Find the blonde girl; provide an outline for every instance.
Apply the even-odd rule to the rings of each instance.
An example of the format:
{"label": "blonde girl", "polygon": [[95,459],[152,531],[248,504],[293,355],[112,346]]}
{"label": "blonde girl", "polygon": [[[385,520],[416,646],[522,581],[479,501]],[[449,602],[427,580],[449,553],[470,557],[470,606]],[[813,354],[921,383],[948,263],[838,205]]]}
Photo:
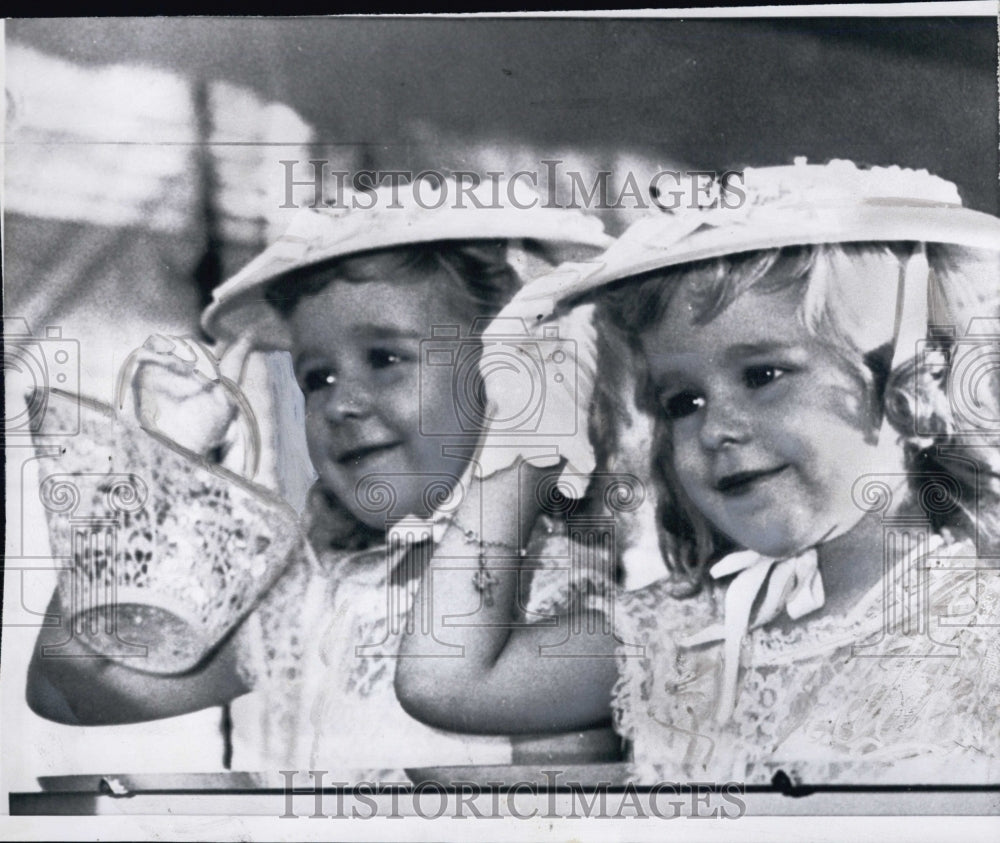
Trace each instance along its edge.
{"label": "blonde girl", "polygon": [[[780,773],[786,782],[996,781],[1000,751],[995,723],[1000,684],[996,623],[1000,585],[994,560],[1000,528],[996,344],[1000,220],[962,208],[953,184],[899,168],[865,170],[840,162],[746,171],[739,202],[638,223],[592,264],[567,266],[523,290],[509,312],[547,314],[592,300],[606,329],[626,332],[643,372],[640,401],[656,418],[656,438],[649,466],[659,497],[660,544],[672,573],[659,582],[602,606],[583,624],[542,627],[510,627],[508,618],[519,545],[538,509],[521,490],[547,473],[527,460],[484,481],[477,493],[483,514],[520,510],[517,518],[483,520],[482,560],[493,567],[492,607],[478,585],[434,569],[436,619],[479,608],[475,626],[436,625],[441,641],[464,646],[465,658],[402,661],[396,687],[406,708],[427,721],[471,730],[563,728],[599,720],[609,708],[643,779],[769,782]],[[605,633],[599,616],[614,618],[614,634]],[[465,526],[473,515],[460,509],[456,518]]]}

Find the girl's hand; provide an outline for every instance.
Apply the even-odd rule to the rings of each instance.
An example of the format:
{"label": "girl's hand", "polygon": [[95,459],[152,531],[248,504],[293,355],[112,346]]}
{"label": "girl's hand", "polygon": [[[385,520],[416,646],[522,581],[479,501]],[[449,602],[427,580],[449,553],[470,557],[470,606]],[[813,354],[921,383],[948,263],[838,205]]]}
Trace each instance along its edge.
{"label": "girl's hand", "polygon": [[[186,449],[204,457],[225,452],[232,443],[232,429],[241,409],[233,390],[224,380],[223,369],[213,353],[195,340],[154,334],[134,353],[131,363],[131,387],[136,418],[143,427],[164,436]],[[231,353],[226,355],[226,362],[232,367],[235,361]]]}
{"label": "girl's hand", "polygon": [[[484,333],[480,372],[486,387],[488,424],[477,463],[480,477],[488,477],[523,458],[538,467],[551,467],[565,462],[564,479],[572,475],[575,482],[560,483],[560,487],[568,497],[580,497],[584,491],[578,478],[588,476],[595,468],[595,458],[588,434],[588,417],[593,396],[596,362],[596,336],[592,320],[593,305],[577,307],[558,319],[535,323],[525,333],[522,320],[506,317],[504,310]],[[523,338],[512,342],[515,324],[524,333]],[[490,337],[503,337],[502,342],[492,347]]]}

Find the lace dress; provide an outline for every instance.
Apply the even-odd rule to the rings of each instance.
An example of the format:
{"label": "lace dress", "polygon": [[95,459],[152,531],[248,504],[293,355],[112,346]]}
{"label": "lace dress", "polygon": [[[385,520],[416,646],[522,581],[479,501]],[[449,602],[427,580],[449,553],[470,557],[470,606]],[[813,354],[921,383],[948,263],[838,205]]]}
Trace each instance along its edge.
{"label": "lace dress", "polygon": [[[394,694],[394,672],[401,631],[407,623],[420,623],[411,610],[419,587],[420,567],[410,555],[396,559],[382,546],[360,552],[326,551],[314,556],[300,547],[287,571],[241,628],[237,641],[244,678],[255,690],[233,702],[234,768],[261,770],[328,770],[327,782],[360,780],[405,781],[405,767],[511,764],[511,741],[506,737],[452,733],[424,725],[404,712]],[[593,600],[601,590],[614,588],[596,572],[571,583],[566,553],[567,534],[545,518],[529,546],[530,556],[548,559],[522,580],[523,611],[545,615],[559,614],[582,588],[581,599]]]}
{"label": "lace dress", "polygon": [[[905,565],[898,576],[886,576],[848,612],[808,614],[784,629],[772,624],[753,629],[743,637],[732,714],[720,716],[724,648],[719,642],[685,646],[684,639],[721,620],[725,588],[713,584],[691,599],[672,599],[665,580],[619,598],[617,628],[623,643],[613,705],[616,729],[631,742],[636,778],[646,781],[708,780],[768,784],[780,769],[795,783],[997,783],[1000,772],[1000,569],[987,567],[970,543],[951,543]],[[911,634],[902,634],[898,621],[903,600],[925,599],[927,625],[921,630],[915,614]]]}

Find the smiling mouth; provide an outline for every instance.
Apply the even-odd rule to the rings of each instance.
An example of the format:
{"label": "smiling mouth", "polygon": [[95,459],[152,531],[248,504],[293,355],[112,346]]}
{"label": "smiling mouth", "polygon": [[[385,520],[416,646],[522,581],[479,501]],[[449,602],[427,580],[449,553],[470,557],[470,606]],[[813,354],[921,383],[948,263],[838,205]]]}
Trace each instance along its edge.
{"label": "smiling mouth", "polygon": [[369,445],[351,449],[342,453],[336,458],[336,462],[340,465],[345,466],[354,466],[361,463],[370,457],[395,449],[400,443],[393,442],[383,444]]}
{"label": "smiling mouth", "polygon": [[723,477],[715,483],[716,490],[726,496],[738,496],[750,493],[757,485],[761,481],[779,474],[786,469],[788,465],[782,465],[772,469],[737,472]]}

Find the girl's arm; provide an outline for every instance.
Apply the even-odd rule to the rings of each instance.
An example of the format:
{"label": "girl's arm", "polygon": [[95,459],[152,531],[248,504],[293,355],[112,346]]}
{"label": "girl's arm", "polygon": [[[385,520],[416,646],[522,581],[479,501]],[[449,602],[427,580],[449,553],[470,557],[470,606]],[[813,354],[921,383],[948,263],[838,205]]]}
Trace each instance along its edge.
{"label": "girl's arm", "polygon": [[[72,725],[101,725],[122,724],[175,716],[226,703],[249,690],[239,677],[232,635],[203,666],[182,675],[161,675],[140,671],[97,655],[70,637],[64,625],[42,628],[28,672],[27,699],[30,708],[37,714],[48,719]],[[58,595],[54,595],[48,609],[48,613],[63,617]],[[44,656],[42,647],[60,645],[61,656]]]}
{"label": "girl's arm", "polygon": [[[417,629],[405,635],[396,672],[396,691],[402,705],[411,715],[431,725],[452,730],[478,733],[517,734],[581,729],[609,722],[612,689],[617,677],[614,636],[604,630],[604,615],[577,607],[583,614],[580,632],[567,635],[569,617],[560,616],[558,626],[536,624],[512,628],[518,589],[519,536],[528,536],[538,514],[534,493],[519,494],[519,472],[516,466],[473,483],[450,528],[438,546],[422,580],[417,606],[430,615],[431,631],[428,636]],[[476,587],[472,570],[447,570],[458,565],[474,565],[481,548],[486,569],[496,580],[488,590],[492,605]],[[521,488],[533,491],[541,477],[549,472],[521,463]],[[445,617],[469,613],[466,626],[443,625]],[[483,534],[473,542],[462,531],[481,527]],[[445,650],[444,644],[460,646],[442,655],[425,655]],[[557,645],[558,649],[548,654],[540,648]]]}

